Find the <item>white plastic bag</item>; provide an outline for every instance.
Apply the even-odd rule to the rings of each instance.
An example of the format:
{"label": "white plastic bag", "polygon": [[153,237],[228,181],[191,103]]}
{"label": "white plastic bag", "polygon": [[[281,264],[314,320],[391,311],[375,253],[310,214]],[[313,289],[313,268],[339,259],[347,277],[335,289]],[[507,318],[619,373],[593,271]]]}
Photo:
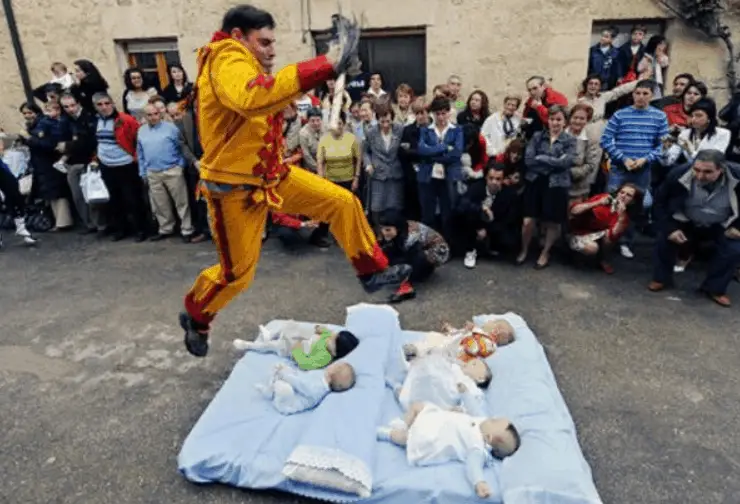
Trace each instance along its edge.
{"label": "white plastic bag", "polygon": [[18,180],[18,185],[19,191],[21,195],[26,196],[30,195],[32,190],[33,177],[30,173],[22,176]]}
{"label": "white plastic bag", "polygon": [[110,198],[109,192],[102,178],[101,174],[98,170],[94,170],[88,165],[86,172],[81,175],[80,184],[83,196],[85,200],[88,204],[98,204],[107,203]]}

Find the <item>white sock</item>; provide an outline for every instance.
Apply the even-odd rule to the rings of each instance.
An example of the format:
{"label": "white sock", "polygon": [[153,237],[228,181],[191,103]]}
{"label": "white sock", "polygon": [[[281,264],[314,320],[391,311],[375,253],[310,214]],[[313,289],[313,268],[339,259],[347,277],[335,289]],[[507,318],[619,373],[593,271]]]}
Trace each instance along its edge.
{"label": "white sock", "polygon": [[377,429],[376,434],[378,440],[381,441],[385,441],[390,442],[391,440],[391,436],[392,430],[390,427],[386,426],[382,426]]}
{"label": "white sock", "polygon": [[30,232],[26,228],[25,220],[22,216],[14,219],[14,223],[16,228],[16,234],[23,237],[30,236]]}
{"label": "white sock", "polygon": [[252,344],[251,342],[237,338],[233,340],[232,344],[234,349],[238,351],[248,351],[250,348]]}

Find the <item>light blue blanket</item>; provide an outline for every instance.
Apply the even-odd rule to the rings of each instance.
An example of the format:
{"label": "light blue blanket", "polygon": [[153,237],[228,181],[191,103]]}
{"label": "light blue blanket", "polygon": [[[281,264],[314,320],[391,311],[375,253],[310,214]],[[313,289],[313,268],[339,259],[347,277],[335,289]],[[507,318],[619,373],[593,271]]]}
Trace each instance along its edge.
{"label": "light blue blanket", "polygon": [[[375,441],[375,429],[401,414],[392,392],[384,386],[384,377],[400,371],[395,366],[402,342],[418,339],[419,333],[399,331],[396,313],[387,307],[363,305],[349,309],[346,325],[362,342],[347,359],[359,371],[356,389],[329,397],[313,411],[291,416],[280,415],[253,387],[267,378],[273,365],[281,360],[275,356],[249,353],[243,357],[184,442],[178,461],[180,471],[192,482],[219,482],[244,488],[272,488],[335,502],[356,502],[384,504],[434,503],[465,504],[477,502],[460,463],[421,468],[408,466],[403,450],[390,444]],[[485,502],[512,504],[601,504],[589,468],[580,451],[572,419],[558,389],[541,345],[523,320],[513,313],[498,317],[507,319],[516,328],[516,342],[501,348],[488,360],[494,377],[485,397],[491,414],[510,417],[523,436],[520,451],[485,471],[493,496]],[[322,463],[328,466],[323,471],[305,470]],[[361,490],[369,483],[373,490],[368,497]],[[302,479],[312,479],[322,486],[305,483]],[[317,449],[326,456],[309,457]]]}

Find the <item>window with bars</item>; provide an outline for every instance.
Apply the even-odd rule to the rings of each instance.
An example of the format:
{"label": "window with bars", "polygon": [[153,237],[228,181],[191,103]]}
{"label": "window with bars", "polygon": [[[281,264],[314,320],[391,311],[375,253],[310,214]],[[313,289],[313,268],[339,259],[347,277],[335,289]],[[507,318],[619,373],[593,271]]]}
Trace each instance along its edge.
{"label": "window with bars", "polygon": [[161,90],[169,84],[168,66],[174,64],[180,64],[180,57],[176,39],[158,39],[150,40],[124,41],[120,43],[126,55],[128,67],[138,67],[142,70],[146,87],[154,87]]}
{"label": "window with bars", "polygon": [[[393,29],[373,29],[363,30],[360,42],[359,50],[363,71],[381,73],[384,81],[383,88],[392,94],[400,83],[408,83],[417,95],[423,95],[426,91],[426,35],[424,27]],[[313,33],[317,54],[322,54],[327,51],[331,33],[327,31]]]}

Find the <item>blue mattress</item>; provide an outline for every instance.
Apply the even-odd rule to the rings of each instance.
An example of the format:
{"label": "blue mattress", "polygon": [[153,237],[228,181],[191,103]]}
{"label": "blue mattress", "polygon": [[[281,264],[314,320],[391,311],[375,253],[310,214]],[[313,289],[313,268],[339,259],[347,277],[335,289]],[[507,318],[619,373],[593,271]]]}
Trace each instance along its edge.
{"label": "blue mattress", "polygon": [[[408,466],[403,450],[390,444],[375,441],[375,428],[400,415],[400,410],[390,390],[385,387],[385,378],[399,372],[399,354],[402,343],[420,338],[420,333],[400,330],[397,313],[387,306],[359,305],[349,308],[345,327],[358,337],[360,344],[347,358],[357,371],[357,384],[351,391],[330,395],[314,410],[291,416],[280,415],[253,387],[267,379],[274,364],[282,360],[277,356],[249,353],[242,358],[186,438],[178,458],[179,470],[188,480],[199,483],[215,482],[251,489],[276,489],[328,501],[397,504],[422,502],[460,504],[478,501],[466,479],[463,464],[454,463],[422,468]],[[486,476],[493,495],[487,502],[511,504],[601,504],[590,470],[580,450],[573,421],[558,388],[542,347],[521,317],[510,313],[476,317],[478,324],[488,318],[506,318],[516,329],[516,342],[498,350],[488,361],[494,377],[486,395],[490,415],[509,417],[521,433],[522,445],[516,454],[486,469]],[[286,465],[307,454],[337,454],[337,470],[344,476],[367,485],[373,490],[367,493],[342,491],[318,486],[286,477]],[[272,321],[267,328],[277,327],[285,321]]]}

